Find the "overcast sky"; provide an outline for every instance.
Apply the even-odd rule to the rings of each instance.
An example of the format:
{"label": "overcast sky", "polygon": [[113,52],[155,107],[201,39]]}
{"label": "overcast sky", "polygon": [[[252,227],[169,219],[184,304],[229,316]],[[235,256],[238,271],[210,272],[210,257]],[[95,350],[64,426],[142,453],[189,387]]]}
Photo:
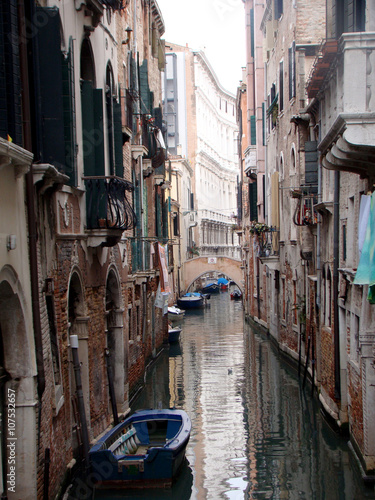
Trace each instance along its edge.
{"label": "overcast sky", "polygon": [[157,0],[164,19],[166,30],[164,37],[166,41],[185,46],[187,42],[189,47],[195,50],[203,50],[222,86],[227,90],[235,94],[239,83],[242,77],[242,68],[245,64],[245,22],[244,5],[242,0],[190,0],[186,3],[179,0]]}

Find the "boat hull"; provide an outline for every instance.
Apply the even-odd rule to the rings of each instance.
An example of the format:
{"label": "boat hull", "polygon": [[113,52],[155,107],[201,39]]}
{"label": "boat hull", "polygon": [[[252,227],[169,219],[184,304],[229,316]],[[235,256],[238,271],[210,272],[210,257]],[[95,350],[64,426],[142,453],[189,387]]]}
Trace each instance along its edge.
{"label": "boat hull", "polygon": [[212,283],[202,288],[202,293],[219,293],[220,291],[220,285],[215,283]]}
{"label": "boat hull", "polygon": [[232,292],[230,296],[232,300],[241,300],[242,298],[242,294],[240,293]]}
{"label": "boat hull", "polygon": [[168,313],[168,320],[174,322],[178,322],[183,320],[184,318],[184,313],[178,314],[172,313]]}
{"label": "boat hull", "polygon": [[169,338],[169,342],[178,342],[179,340],[180,334],[182,330],[180,329],[182,328],[170,328],[168,331]]}
{"label": "boat hull", "polygon": [[[97,444],[92,447],[89,453],[91,472],[96,479],[95,488],[112,487],[118,488],[127,487],[145,488],[150,487],[167,487],[171,485],[174,478],[178,473],[184,461],[186,448],[190,437],[191,425],[190,419],[183,410],[146,410],[134,413],[131,417],[120,423],[99,440]],[[131,453],[127,450],[126,437],[134,432],[129,439],[136,438],[137,444],[137,449]],[[123,453],[125,447],[127,451]]]}
{"label": "boat hull", "polygon": [[168,307],[168,320],[172,322],[178,322],[182,321],[184,317],[185,311],[178,308],[174,306],[170,306],[172,307]]}
{"label": "boat hull", "polygon": [[200,308],[204,306],[204,297],[200,296],[201,297],[180,297],[177,301],[178,306],[184,309]]}

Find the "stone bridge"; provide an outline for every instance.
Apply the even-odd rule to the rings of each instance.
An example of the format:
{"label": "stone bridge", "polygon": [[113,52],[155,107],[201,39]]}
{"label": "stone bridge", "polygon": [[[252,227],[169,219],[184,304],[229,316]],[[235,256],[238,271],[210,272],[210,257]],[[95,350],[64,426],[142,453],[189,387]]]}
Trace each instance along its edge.
{"label": "stone bridge", "polygon": [[242,262],[239,260],[222,256],[205,256],[203,257],[197,257],[187,261],[182,264],[181,275],[182,279],[181,284],[181,291],[186,292],[193,283],[196,280],[201,276],[209,272],[223,273],[230,280],[234,281],[243,293],[243,282],[244,278],[243,271],[241,268]]}

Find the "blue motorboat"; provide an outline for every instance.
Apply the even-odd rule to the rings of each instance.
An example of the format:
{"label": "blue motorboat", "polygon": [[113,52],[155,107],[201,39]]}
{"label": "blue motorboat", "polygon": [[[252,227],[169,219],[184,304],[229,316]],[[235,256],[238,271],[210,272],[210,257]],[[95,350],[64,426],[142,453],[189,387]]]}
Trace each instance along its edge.
{"label": "blue motorboat", "polygon": [[219,293],[221,288],[219,284],[216,282],[212,282],[202,287],[202,293]]}
{"label": "blue motorboat", "polygon": [[184,461],[186,448],[190,437],[191,427],[191,421],[185,411],[176,409],[162,409],[160,410],[142,410],[136,412],[105,434],[89,451],[89,455],[92,477],[96,479],[95,488],[119,488],[136,487],[140,488],[153,487],[170,487],[175,477],[178,473]]}
{"label": "blue motorboat", "polygon": [[205,304],[205,299],[202,295],[201,293],[194,292],[192,293],[188,293],[182,296],[177,299],[177,305],[181,308],[185,310],[188,309],[196,308],[200,308],[204,306]]}

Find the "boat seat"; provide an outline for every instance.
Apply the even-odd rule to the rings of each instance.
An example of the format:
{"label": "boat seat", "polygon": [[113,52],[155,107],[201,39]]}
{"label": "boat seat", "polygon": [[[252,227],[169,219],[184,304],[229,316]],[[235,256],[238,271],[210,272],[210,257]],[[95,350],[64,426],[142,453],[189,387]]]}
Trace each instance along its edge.
{"label": "boat seat", "polygon": [[116,455],[136,454],[140,442],[137,436],[135,428],[131,427],[123,434],[110,445],[108,449]]}

